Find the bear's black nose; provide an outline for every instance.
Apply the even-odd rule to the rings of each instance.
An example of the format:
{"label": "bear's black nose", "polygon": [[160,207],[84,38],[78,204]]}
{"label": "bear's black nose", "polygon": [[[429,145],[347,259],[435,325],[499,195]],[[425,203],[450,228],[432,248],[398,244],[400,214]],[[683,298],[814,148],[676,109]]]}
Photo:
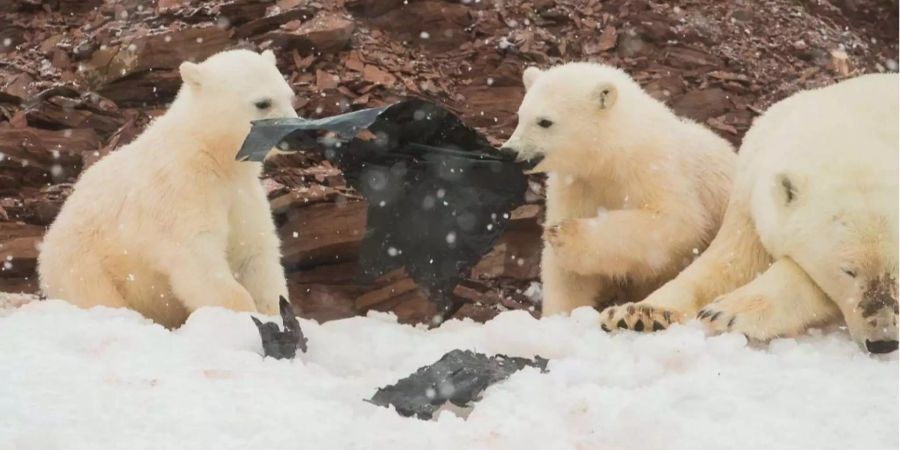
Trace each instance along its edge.
{"label": "bear's black nose", "polygon": [[898,340],[893,340],[875,341],[865,340],[866,348],[869,352],[877,354],[889,353],[898,350]]}

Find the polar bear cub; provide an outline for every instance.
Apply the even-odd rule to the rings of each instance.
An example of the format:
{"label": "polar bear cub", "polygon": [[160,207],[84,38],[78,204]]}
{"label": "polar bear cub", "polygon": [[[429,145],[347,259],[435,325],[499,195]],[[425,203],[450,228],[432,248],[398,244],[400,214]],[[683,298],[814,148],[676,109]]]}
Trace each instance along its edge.
{"label": "polar bear cub", "polygon": [[50,297],[63,299],[83,307],[102,306],[131,308],[170,328],[180,325],[193,310],[205,306],[219,306],[238,311],[256,311],[267,314],[277,314],[279,296],[287,296],[286,280],[280,262],[280,245],[264,190],[259,180],[261,163],[234,161],[253,120],[275,117],[297,117],[292,107],[293,92],[277,69],[271,50],[260,54],[243,49],[219,53],[198,64],[186,62],[179,66],[183,84],[170,108],[133,142],[112,153],[84,172],[46,235],[40,251],[38,271],[43,292]]}
{"label": "polar bear cub", "polygon": [[[678,116],[648,94],[622,70],[594,63],[569,63],[543,71],[530,67],[522,74],[526,92],[518,112],[518,126],[503,147],[518,153],[520,159],[538,161],[535,171],[548,172],[545,243],[542,256],[543,315],[566,313],[579,306],[604,306],[616,298],[637,301],[674,276],[702,251],[718,230],[727,203],[736,156],[730,144],[705,127]],[[672,318],[660,317],[656,320],[664,322]]]}
{"label": "polar bear cub", "polygon": [[[893,351],[898,347],[898,177],[900,136],[898,110],[898,75],[892,74],[862,76],[824,88],[803,92],[778,102],[756,120],[741,146],[735,183],[722,228],[707,251],[676,278],[648,297],[642,307],[683,317],[697,315],[701,321],[717,331],[736,331],[761,340],[799,333],[809,326],[824,324],[843,317],[854,341],[875,354]],[[601,316],[608,328],[621,320],[631,329],[642,317],[619,308]]]}

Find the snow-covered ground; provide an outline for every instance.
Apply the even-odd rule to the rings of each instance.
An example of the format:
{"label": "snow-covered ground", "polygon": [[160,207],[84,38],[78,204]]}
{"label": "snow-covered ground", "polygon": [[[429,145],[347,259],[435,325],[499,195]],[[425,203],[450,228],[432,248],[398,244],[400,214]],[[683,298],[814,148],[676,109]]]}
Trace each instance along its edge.
{"label": "snow-covered ground", "polygon": [[[199,310],[182,329],[170,332],[126,310],[80,310],[59,301],[35,302],[0,313],[0,449],[54,449],[492,449],[896,449],[898,445],[898,354],[876,357],[864,354],[840,331],[776,341],[756,348],[737,334],[708,337],[696,326],[681,326],[653,335],[606,335],[596,324],[597,313],[583,308],[571,317],[536,320],[522,312],[507,312],[486,324],[452,321],[435,330],[398,325],[390,315],[378,314],[322,324],[301,320],[311,351],[294,361],[263,360],[257,331],[247,316],[218,309]],[[490,388],[465,419],[450,411],[442,411],[432,422],[402,417],[391,410],[364,402],[378,387],[392,383],[455,348],[530,357],[537,354],[551,359],[548,374],[529,368]]]}

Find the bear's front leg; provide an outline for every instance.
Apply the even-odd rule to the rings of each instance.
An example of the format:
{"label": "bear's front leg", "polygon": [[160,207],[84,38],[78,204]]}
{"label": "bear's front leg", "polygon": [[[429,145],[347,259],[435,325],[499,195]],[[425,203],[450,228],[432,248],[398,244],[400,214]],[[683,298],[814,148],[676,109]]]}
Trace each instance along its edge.
{"label": "bear's front leg", "polygon": [[695,315],[697,311],[718,296],[731,291],[748,282],[769,265],[770,258],[758,238],[748,209],[744,206],[744,202],[739,199],[730,203],[723,220],[722,226],[705,252],[673,279],[658,289],[641,302],[609,307],[601,313],[601,326],[607,330],[626,329],[648,332],[657,331]]}
{"label": "bear's front leg", "polygon": [[179,246],[177,250],[172,252],[170,260],[166,261],[163,269],[168,275],[173,292],[190,313],[204,306],[216,306],[243,312],[256,312],[257,308],[250,294],[241,284],[236,281],[226,257],[225,243],[207,235],[201,235]]}
{"label": "bear's front leg", "polygon": [[615,286],[612,281],[596,275],[589,276],[577,274],[564,268],[559,264],[558,259],[549,246],[544,246],[541,263],[541,278],[543,285],[542,318],[558,314],[567,314],[578,307],[587,306],[593,307],[605,305],[611,297],[615,295]]}
{"label": "bear's front leg", "polygon": [[280,297],[288,298],[288,290],[283,268],[280,262],[280,253],[277,246],[268,245],[249,252],[242,259],[238,265],[237,276],[238,280],[248,291],[253,298],[260,313],[271,315],[278,315],[279,302]]}
{"label": "bear's front leg", "polygon": [[773,263],[769,269],[749,283],[719,298],[707,305],[696,316],[711,329],[718,332],[735,331],[757,340],[768,340],[776,337],[797,335],[810,326],[827,323],[839,317],[841,313],[835,305],[794,261],[788,258],[781,258]]}
{"label": "bear's front leg", "polygon": [[269,205],[264,192],[254,179],[254,186],[245,190],[237,200],[230,221],[232,235],[230,239],[229,258],[237,279],[247,290],[253,298],[260,313],[274,315],[279,314],[279,297],[289,298],[284,270],[281,263],[280,241],[276,232]]}
{"label": "bear's front leg", "polygon": [[615,278],[626,279],[637,274],[656,274],[682,262],[672,263],[676,258],[681,259],[689,257],[691,248],[700,244],[700,230],[691,227],[685,222],[657,213],[641,210],[617,210],[592,218],[568,219],[545,230],[545,240],[551,245],[560,264],[570,271],[584,275],[597,274]]}

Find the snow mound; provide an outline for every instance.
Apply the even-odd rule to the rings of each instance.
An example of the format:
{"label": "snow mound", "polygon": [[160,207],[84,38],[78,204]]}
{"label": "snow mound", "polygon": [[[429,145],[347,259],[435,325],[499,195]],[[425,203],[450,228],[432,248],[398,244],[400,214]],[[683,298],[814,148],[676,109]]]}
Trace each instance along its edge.
{"label": "snow mound", "polygon": [[[781,339],[762,347],[752,347],[743,336],[731,334],[709,337],[691,323],[651,335],[628,333],[607,336],[596,324],[597,312],[580,308],[569,318],[535,319],[523,312],[506,312],[486,324],[453,320],[434,330],[397,324],[392,315],[380,314],[325,323],[300,320],[311,350],[294,361],[263,359],[257,330],[247,315],[216,309],[198,310],[182,328],[171,332],[130,311],[99,308],[83,311],[60,301],[30,302],[0,319],[0,449],[240,449],[293,448],[324,449],[692,449],[889,449],[898,447],[898,353],[876,357],[862,353],[843,332],[815,333],[795,339]],[[528,368],[489,388],[465,419],[450,411],[441,411],[432,422],[402,417],[391,410],[364,402],[379,387],[393,383],[455,348],[525,357],[550,357],[549,374]]]}

